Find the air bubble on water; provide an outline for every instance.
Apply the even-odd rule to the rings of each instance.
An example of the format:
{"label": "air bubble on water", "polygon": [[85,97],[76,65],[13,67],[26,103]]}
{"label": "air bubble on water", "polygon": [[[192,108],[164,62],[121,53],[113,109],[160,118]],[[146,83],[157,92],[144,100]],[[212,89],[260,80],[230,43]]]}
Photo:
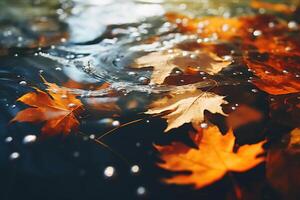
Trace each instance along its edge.
{"label": "air bubble on water", "polygon": [[16,108],[16,105],[14,104],[10,106],[12,107],[10,108]]}
{"label": "air bubble on water", "polygon": [[58,71],[62,71],[62,68],[60,67],[56,67],[55,70]]}
{"label": "air bubble on water", "polygon": [[39,55],[36,51],[36,53],[34,53],[34,56],[38,56]]}
{"label": "air bubble on water", "polygon": [[26,81],[20,81],[19,84],[24,86],[28,84],[27,83]]}
{"label": "air bubble on water", "polygon": [[145,187],[141,186],[140,185],[137,189],[137,195],[142,196],[146,194],[146,190]]}
{"label": "air bubble on water", "polygon": [[139,172],[140,171],[140,167],[137,165],[133,165],[130,170],[131,170],[131,172],[135,174]]}
{"label": "air bubble on water", "polygon": [[232,110],[236,110],[236,107],[234,106],[231,107]]}
{"label": "air bubble on water", "polygon": [[12,142],[13,140],[14,139],[10,136],[9,136],[5,138],[5,142],[8,143]]}
{"label": "air bubble on water", "polygon": [[150,120],[146,120],[146,123],[150,123]]}
{"label": "air bubble on water", "polygon": [[26,135],[23,139],[23,144],[29,144],[35,142],[37,138],[36,135]]}
{"label": "air bubble on water", "polygon": [[64,43],[67,41],[66,38],[61,38],[61,42]]}
{"label": "air bubble on water", "polygon": [[14,153],[10,154],[9,159],[11,160],[15,160],[19,158],[20,156],[21,155],[17,152],[12,152]]}
{"label": "air bubble on water", "polygon": [[255,93],[259,92],[258,91],[257,89],[252,89],[251,91]]}
{"label": "air bubble on water", "polygon": [[16,57],[18,57],[18,54],[16,53],[13,55]]}
{"label": "air bubble on water", "polygon": [[51,49],[55,49],[57,47],[55,45],[51,45],[50,47]]}
{"label": "air bubble on water", "polygon": [[104,170],[104,176],[108,178],[113,177],[115,173],[115,168],[112,166],[107,166]]}
{"label": "air bubble on water", "polygon": [[290,73],[286,70],[281,71],[286,74],[288,73]]}

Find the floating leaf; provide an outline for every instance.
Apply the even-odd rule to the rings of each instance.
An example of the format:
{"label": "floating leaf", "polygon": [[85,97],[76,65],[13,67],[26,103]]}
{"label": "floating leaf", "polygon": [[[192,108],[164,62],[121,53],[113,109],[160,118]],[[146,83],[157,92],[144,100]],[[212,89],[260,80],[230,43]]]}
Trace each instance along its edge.
{"label": "floating leaf", "polygon": [[204,119],[204,111],[207,110],[213,113],[219,113],[225,115],[222,110],[221,104],[226,104],[228,103],[224,100],[224,96],[220,96],[210,92],[205,92],[195,89],[184,89],[180,90],[171,92],[169,96],[156,101],[152,104],[150,109],[145,114],[157,114],[169,112],[162,117],[168,120],[167,121],[168,125],[164,132],[166,132],[174,128],[177,128],[181,126],[186,123],[191,123],[195,126],[199,126],[199,125]]}
{"label": "floating leaf", "polygon": [[191,184],[198,189],[209,185],[219,180],[228,172],[244,172],[254,167],[264,161],[264,157],[256,157],[264,152],[262,146],[264,142],[260,142],[256,144],[240,146],[236,153],[233,150],[235,142],[235,138],[231,129],[224,137],[216,126],[213,126],[206,129],[201,129],[195,134],[190,135],[192,139],[197,147],[197,149],[191,148],[180,142],[174,142],[170,145],[166,146],[155,146],[157,150],[161,153],[160,157],[163,162],[158,164],[161,168],[171,171],[176,172],[188,171],[190,174],[177,174],[169,178],[162,179],[163,181],[169,184],[176,184],[180,185]]}
{"label": "floating leaf", "polygon": [[38,89],[34,92],[27,93],[17,100],[30,106],[31,107],[21,111],[11,120],[14,122],[26,122],[39,123],[44,122],[41,132],[46,136],[55,135],[62,133],[66,135],[73,131],[77,130],[80,123],[77,118],[77,114],[81,111],[83,107],[81,102],[74,94],[70,94],[67,89],[60,87],[53,83],[44,82],[48,87],[48,93],[45,92]]}
{"label": "floating leaf", "polygon": [[151,79],[151,83],[162,84],[167,76],[168,77],[175,68],[185,71],[189,68],[194,68],[198,71],[202,71],[212,75],[217,73],[232,63],[223,59],[211,52],[203,51],[194,51],[196,52],[183,51],[179,49],[174,49],[169,51],[157,52],[153,52],[141,57],[136,59],[133,65],[134,68],[138,68],[153,67],[153,71]]}

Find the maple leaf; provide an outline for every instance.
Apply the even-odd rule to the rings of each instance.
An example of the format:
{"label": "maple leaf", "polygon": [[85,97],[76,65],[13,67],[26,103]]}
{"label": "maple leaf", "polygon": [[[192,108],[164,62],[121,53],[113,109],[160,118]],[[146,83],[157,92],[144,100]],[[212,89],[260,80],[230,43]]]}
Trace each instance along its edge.
{"label": "maple leaf", "polygon": [[186,123],[190,123],[197,127],[204,119],[204,110],[207,110],[213,113],[219,113],[225,115],[222,110],[221,104],[226,104],[228,103],[224,100],[224,96],[220,96],[210,92],[204,92],[193,88],[191,89],[184,89],[171,92],[169,96],[158,100],[151,105],[152,108],[147,111],[146,114],[157,114],[166,112],[170,112],[162,117],[168,120],[167,121],[168,125],[164,132],[166,132],[174,128],[177,128]]}
{"label": "maple leaf", "polygon": [[201,129],[195,134],[190,134],[191,138],[197,146],[197,149],[191,148],[180,142],[174,142],[170,145],[164,146],[155,145],[156,149],[161,153],[160,157],[163,162],[158,164],[158,166],[169,171],[178,172],[187,171],[191,173],[187,174],[177,174],[169,178],[163,179],[163,182],[170,184],[179,184],[177,185],[191,184],[198,189],[209,185],[219,180],[228,172],[244,172],[254,167],[264,161],[264,157],[257,157],[258,155],[263,153],[264,151],[262,147],[264,141],[250,145],[244,145],[239,148],[236,153],[233,152],[233,148],[235,143],[235,138],[231,129],[224,137],[216,126],[212,126],[205,129]]}
{"label": "maple leaf", "polygon": [[252,81],[256,86],[262,90],[270,94],[277,95],[283,94],[296,93],[300,91],[300,84],[299,79],[297,74],[300,72],[300,67],[299,60],[300,62],[300,57],[296,56],[287,56],[273,55],[273,54],[266,56],[263,54],[258,54],[258,53],[253,56],[245,56],[244,61],[246,64],[254,73],[259,79]]}
{"label": "maple leaf", "polygon": [[82,104],[80,100],[76,98],[75,94],[70,94],[67,89],[60,87],[53,83],[44,82],[48,87],[48,95],[47,93],[36,88],[36,92],[31,92],[24,95],[17,100],[26,104],[31,107],[21,111],[12,119],[12,122],[18,121],[19,122],[27,122],[38,123],[45,122],[41,130],[42,134],[47,136],[52,135],[56,135],[60,133],[67,135],[72,131],[76,131],[79,125],[79,122],[77,118],[77,114],[83,109]]}
{"label": "maple leaf", "polygon": [[[183,51],[179,49],[173,49],[173,50],[158,52],[153,52],[141,57],[137,58],[134,62],[132,67],[137,68],[153,67],[153,71],[151,79],[151,83],[159,84],[163,83],[166,77],[168,77],[175,68],[185,71],[186,69],[191,67],[195,68],[199,71],[203,71],[207,73],[212,75],[217,73],[232,63],[223,59],[211,52],[203,51],[199,51],[191,52]],[[193,55],[192,57],[189,55]]]}

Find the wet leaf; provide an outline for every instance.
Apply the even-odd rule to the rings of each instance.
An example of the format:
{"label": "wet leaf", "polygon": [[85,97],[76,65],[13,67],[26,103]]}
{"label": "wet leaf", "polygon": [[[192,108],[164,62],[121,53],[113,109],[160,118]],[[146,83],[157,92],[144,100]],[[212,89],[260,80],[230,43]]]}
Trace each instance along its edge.
{"label": "wet leaf", "polygon": [[191,134],[191,137],[198,149],[191,148],[182,143],[174,142],[168,146],[156,146],[156,149],[161,153],[160,157],[163,162],[158,164],[161,168],[171,171],[176,172],[188,171],[190,174],[177,174],[169,178],[162,179],[163,181],[169,184],[179,184],[177,185],[191,184],[196,188],[201,188],[209,185],[219,180],[228,172],[244,172],[254,167],[264,161],[264,157],[256,157],[264,152],[262,146],[264,142],[250,145],[240,146],[236,153],[233,150],[235,138],[231,130],[223,136],[215,125],[206,129],[201,129],[195,135]]}
{"label": "wet leaf", "polygon": [[195,127],[199,126],[204,119],[204,111],[207,110],[213,113],[219,113],[225,115],[222,110],[221,104],[225,104],[228,103],[224,100],[224,96],[220,96],[210,92],[204,92],[193,88],[189,89],[184,89],[176,91],[171,92],[169,96],[158,100],[152,104],[150,109],[145,114],[158,114],[167,112],[167,114],[163,115],[163,118],[167,120],[168,125],[164,132],[166,132],[174,128],[177,128],[181,126],[186,123],[192,123]]}
{"label": "wet leaf", "polygon": [[184,72],[184,71],[191,70],[191,67],[197,71],[202,71],[212,75],[217,73],[232,63],[223,59],[211,52],[203,51],[192,51],[194,52],[187,51],[183,51],[179,49],[174,49],[169,51],[159,52],[153,52],[141,57],[136,59],[133,65],[134,68],[138,68],[153,67],[153,71],[151,79],[151,83],[159,84],[163,83],[166,77],[168,77],[175,68],[179,69]]}
{"label": "wet leaf", "polygon": [[300,91],[300,83],[298,75],[300,71],[300,57],[296,56],[287,56],[273,55],[259,54],[255,54],[255,56],[244,57],[244,61],[246,64],[254,73],[259,79],[254,80],[253,82],[257,87],[266,92],[270,94],[277,95],[283,94],[296,93]]}
{"label": "wet leaf", "polygon": [[77,118],[78,117],[78,113],[82,110],[83,106],[80,100],[76,98],[75,94],[70,94],[67,89],[60,87],[53,83],[44,82],[48,86],[47,93],[36,88],[34,89],[37,91],[28,93],[19,98],[20,99],[17,100],[30,106],[31,107],[21,111],[11,120],[14,122],[26,122],[39,123],[43,122],[44,124],[41,130],[42,134],[46,136],[56,135],[61,133],[67,135],[71,132],[77,130],[80,123]]}

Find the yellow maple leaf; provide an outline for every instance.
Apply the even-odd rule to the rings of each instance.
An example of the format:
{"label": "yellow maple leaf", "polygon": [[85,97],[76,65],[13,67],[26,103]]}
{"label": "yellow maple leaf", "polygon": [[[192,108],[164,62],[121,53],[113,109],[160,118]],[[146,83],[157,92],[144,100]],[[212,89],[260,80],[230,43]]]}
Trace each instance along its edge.
{"label": "yellow maple leaf", "polygon": [[228,103],[224,100],[224,96],[220,96],[210,92],[204,92],[195,88],[190,89],[184,89],[176,91],[171,92],[169,96],[158,100],[151,105],[152,108],[147,111],[146,114],[157,114],[169,112],[162,117],[168,120],[167,121],[168,125],[164,132],[166,132],[174,128],[177,128],[181,126],[186,123],[192,123],[195,127],[199,126],[204,119],[204,111],[207,110],[213,113],[219,113],[225,115],[222,110],[221,104],[226,104]]}
{"label": "yellow maple leaf", "polygon": [[264,157],[257,157],[258,155],[263,153],[264,151],[262,147],[264,141],[254,144],[241,146],[235,154],[233,150],[235,139],[231,129],[227,134],[223,136],[215,125],[206,129],[202,129],[196,134],[190,134],[191,138],[197,146],[198,149],[191,148],[180,142],[174,142],[170,145],[166,146],[155,146],[157,150],[161,153],[160,157],[163,162],[158,164],[161,168],[171,171],[176,172],[189,171],[189,174],[177,174],[169,178],[162,179],[164,182],[170,184],[176,184],[180,185],[191,184],[198,189],[209,185],[221,179],[226,173],[231,171],[236,172],[244,172],[254,167],[264,161]]}
{"label": "yellow maple leaf", "polygon": [[153,71],[150,83],[161,84],[163,83],[166,77],[168,77],[175,68],[185,71],[189,67],[197,68],[197,70],[205,72],[212,75],[218,73],[224,68],[228,66],[231,62],[223,59],[211,52],[203,51],[199,51],[191,52],[183,51],[179,49],[173,49],[173,50],[158,52],[152,52],[144,56],[137,58],[134,62],[132,67],[137,68],[153,67]]}

